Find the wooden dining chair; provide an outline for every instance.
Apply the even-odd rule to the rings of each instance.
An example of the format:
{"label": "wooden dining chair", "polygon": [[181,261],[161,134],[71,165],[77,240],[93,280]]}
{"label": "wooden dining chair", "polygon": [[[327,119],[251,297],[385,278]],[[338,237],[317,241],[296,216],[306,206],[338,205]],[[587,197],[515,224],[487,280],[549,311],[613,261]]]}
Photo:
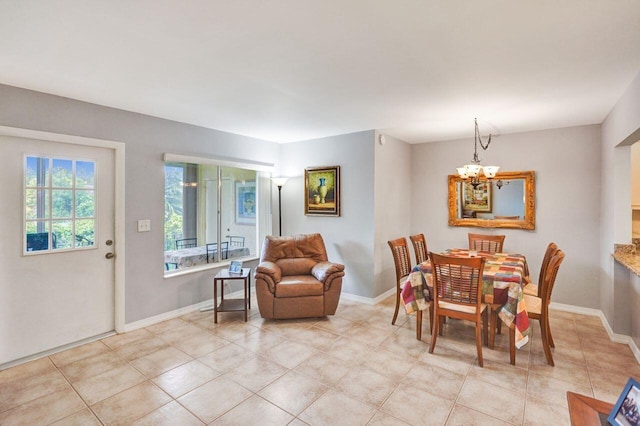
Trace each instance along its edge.
{"label": "wooden dining chair", "polygon": [[555,346],[551,332],[549,317],[549,305],[551,301],[551,296],[559,268],[565,257],[563,250],[558,250],[549,262],[543,281],[541,282],[540,297],[529,295],[524,295],[525,303],[529,319],[534,319],[539,321],[541,330],[541,336],[544,353],[548,364],[554,367],[554,363],[550,348]]}
{"label": "wooden dining chair", "polygon": [[541,264],[538,281],[535,283],[531,281],[530,277],[525,277],[525,281],[528,283],[524,286],[523,291],[526,294],[534,296],[541,297],[540,291],[540,287],[538,283],[542,283],[549,263],[552,257],[556,254],[559,249],[555,243],[551,242],[547,247]]}
{"label": "wooden dining chair", "polygon": [[416,234],[418,235],[413,235],[409,237],[412,243],[417,263],[422,263],[428,260],[428,250],[426,240],[423,234]]}
{"label": "wooden dining chair", "polygon": [[492,253],[499,253],[503,251],[503,244],[505,239],[505,235],[493,235],[479,234],[469,233],[468,236],[469,245],[469,249],[472,250],[487,252]]}
{"label": "wooden dining chair", "polygon": [[[540,324],[542,345],[548,365],[554,366],[554,362],[552,356],[550,348],[555,346],[550,328],[549,315],[549,305],[551,301],[551,295],[559,268],[565,257],[564,251],[558,249],[556,253],[552,256],[547,266],[543,279],[540,283],[540,289],[541,297],[525,294],[524,301],[529,319],[538,320]],[[511,364],[515,365],[515,356],[516,352],[515,343],[515,323],[512,323],[509,332],[509,340],[510,358]],[[500,307],[493,304],[492,308],[489,347],[493,349],[494,341],[494,334],[496,329],[497,311]]]}
{"label": "wooden dining chair", "polygon": [[445,317],[467,320],[475,323],[475,329],[478,364],[483,368],[482,340],[487,341],[488,310],[487,305],[482,303],[482,281],[485,257],[462,258],[439,255],[430,251],[429,255],[432,267],[434,304],[433,302],[434,318],[432,324],[432,335],[429,353],[433,353],[438,335],[442,335],[442,324]]}
{"label": "wooden dining chair", "polygon": [[410,254],[407,243],[406,238],[405,237],[387,241],[392,253],[394,261],[396,276],[396,302],[394,314],[392,321],[392,325],[394,325],[396,321],[400,304],[400,298],[402,287],[402,281],[406,279],[411,272],[412,267]]}

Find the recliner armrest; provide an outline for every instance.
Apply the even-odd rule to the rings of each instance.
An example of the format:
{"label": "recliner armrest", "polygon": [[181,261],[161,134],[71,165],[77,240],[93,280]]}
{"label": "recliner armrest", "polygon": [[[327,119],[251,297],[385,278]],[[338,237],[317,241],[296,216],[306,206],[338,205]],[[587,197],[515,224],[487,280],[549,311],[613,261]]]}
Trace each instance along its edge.
{"label": "recliner armrest", "polygon": [[342,272],[341,276],[344,275],[344,270],[345,266],[341,264],[326,261],[317,263],[311,270],[312,275],[319,281],[324,283],[333,274]]}
{"label": "recliner armrest", "polygon": [[282,272],[280,268],[273,262],[268,261],[264,261],[259,264],[256,268],[256,275],[261,274],[267,275],[272,280],[276,283],[280,282],[282,277]]}
{"label": "recliner armrest", "polygon": [[267,286],[269,290],[272,294],[275,294],[275,285],[281,281],[282,274],[281,270],[275,263],[267,261],[263,261],[257,266],[256,271],[254,277],[256,281],[256,291],[263,281]]}

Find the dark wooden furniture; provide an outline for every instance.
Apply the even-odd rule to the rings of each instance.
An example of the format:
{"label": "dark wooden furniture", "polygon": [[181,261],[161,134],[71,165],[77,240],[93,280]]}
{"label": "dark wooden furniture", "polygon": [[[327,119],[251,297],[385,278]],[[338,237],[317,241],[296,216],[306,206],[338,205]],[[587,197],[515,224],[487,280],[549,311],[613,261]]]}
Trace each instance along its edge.
{"label": "dark wooden furniture", "polygon": [[567,398],[570,417],[572,426],[595,426],[608,425],[607,418],[614,405],[607,402],[569,391],[567,391]]}
{"label": "dark wooden furniture", "polygon": [[555,253],[547,266],[543,282],[539,283],[541,297],[532,296],[527,294],[524,295],[524,300],[527,307],[527,312],[529,319],[539,320],[541,331],[542,344],[548,365],[554,366],[554,363],[550,348],[556,347],[551,333],[549,317],[549,305],[551,301],[551,296],[559,268],[565,257],[564,251],[560,250]]}
{"label": "dark wooden furniture", "polygon": [[505,235],[493,235],[479,234],[469,233],[468,236],[469,245],[469,249],[472,250],[487,252],[492,253],[499,253],[503,251],[503,244],[505,239]]}
{"label": "dark wooden furniture", "polygon": [[411,258],[406,239],[405,237],[400,238],[388,241],[388,244],[392,252],[395,267],[396,277],[396,301],[394,315],[392,321],[392,325],[395,324],[398,314],[400,302],[400,297],[402,289],[401,281],[407,278],[411,272],[412,265],[411,262]]}
{"label": "dark wooden furniture", "polygon": [[418,235],[413,235],[409,237],[413,245],[414,251],[416,258],[416,263],[422,263],[428,260],[428,249],[426,240],[424,234],[416,234]]}
{"label": "dark wooden furniture", "polygon": [[433,353],[438,335],[442,335],[444,317],[463,319],[475,323],[475,332],[478,362],[479,367],[483,367],[482,340],[487,341],[488,333],[487,334],[488,312],[487,305],[482,302],[483,272],[485,264],[485,257],[464,258],[439,255],[431,252],[429,253],[432,269],[434,288],[432,335],[429,349],[429,353]]}
{"label": "dark wooden furniture", "polygon": [[[237,274],[231,273],[226,269],[220,270],[215,276],[213,282],[214,286],[214,323],[217,323],[218,312],[244,311],[244,321],[247,322],[248,318],[248,307],[250,310],[250,268],[242,268],[242,272]],[[243,280],[244,296],[242,299],[224,299],[224,282],[227,280]],[[222,284],[221,288],[220,303],[217,303],[217,291],[218,283]]]}
{"label": "dark wooden furniture", "polygon": [[524,293],[534,296],[541,297],[540,290],[548,265],[551,259],[556,253],[559,249],[555,243],[551,242],[547,247],[541,264],[539,276],[537,283],[532,283],[529,276],[524,279],[528,282],[523,289]]}

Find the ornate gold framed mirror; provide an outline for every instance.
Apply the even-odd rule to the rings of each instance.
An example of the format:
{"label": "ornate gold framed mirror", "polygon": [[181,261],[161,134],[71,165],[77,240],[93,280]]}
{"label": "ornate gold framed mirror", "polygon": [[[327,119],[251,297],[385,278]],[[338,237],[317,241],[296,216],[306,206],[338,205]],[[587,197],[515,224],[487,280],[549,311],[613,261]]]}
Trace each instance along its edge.
{"label": "ornate gold framed mirror", "polygon": [[456,175],[448,175],[448,184],[449,225],[490,228],[514,228],[531,230],[535,229],[535,171],[516,171],[514,172],[500,172],[492,179],[480,178],[478,185],[473,186],[469,179],[463,179]]}

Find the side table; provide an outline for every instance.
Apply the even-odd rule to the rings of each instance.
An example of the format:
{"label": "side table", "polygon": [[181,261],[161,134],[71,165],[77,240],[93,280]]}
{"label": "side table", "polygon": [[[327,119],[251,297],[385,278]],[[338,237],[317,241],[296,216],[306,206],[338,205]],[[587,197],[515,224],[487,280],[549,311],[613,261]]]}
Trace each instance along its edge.
{"label": "side table", "polygon": [[608,424],[607,418],[614,405],[610,403],[583,395],[577,394],[567,390],[567,397],[570,416],[571,424],[577,426],[599,426]]}
{"label": "side table", "polygon": [[[221,270],[214,276],[213,283],[214,294],[213,299],[214,303],[213,307],[214,313],[214,323],[217,323],[218,312],[244,311],[244,321],[247,322],[248,318],[248,309],[250,309],[250,274],[251,268],[242,268],[241,273],[231,273],[226,269]],[[224,282],[227,280],[243,280],[243,290],[244,294],[242,299],[224,299]],[[217,302],[218,284],[219,282],[221,285],[220,303]],[[200,311],[209,310],[211,308],[205,308]]]}

